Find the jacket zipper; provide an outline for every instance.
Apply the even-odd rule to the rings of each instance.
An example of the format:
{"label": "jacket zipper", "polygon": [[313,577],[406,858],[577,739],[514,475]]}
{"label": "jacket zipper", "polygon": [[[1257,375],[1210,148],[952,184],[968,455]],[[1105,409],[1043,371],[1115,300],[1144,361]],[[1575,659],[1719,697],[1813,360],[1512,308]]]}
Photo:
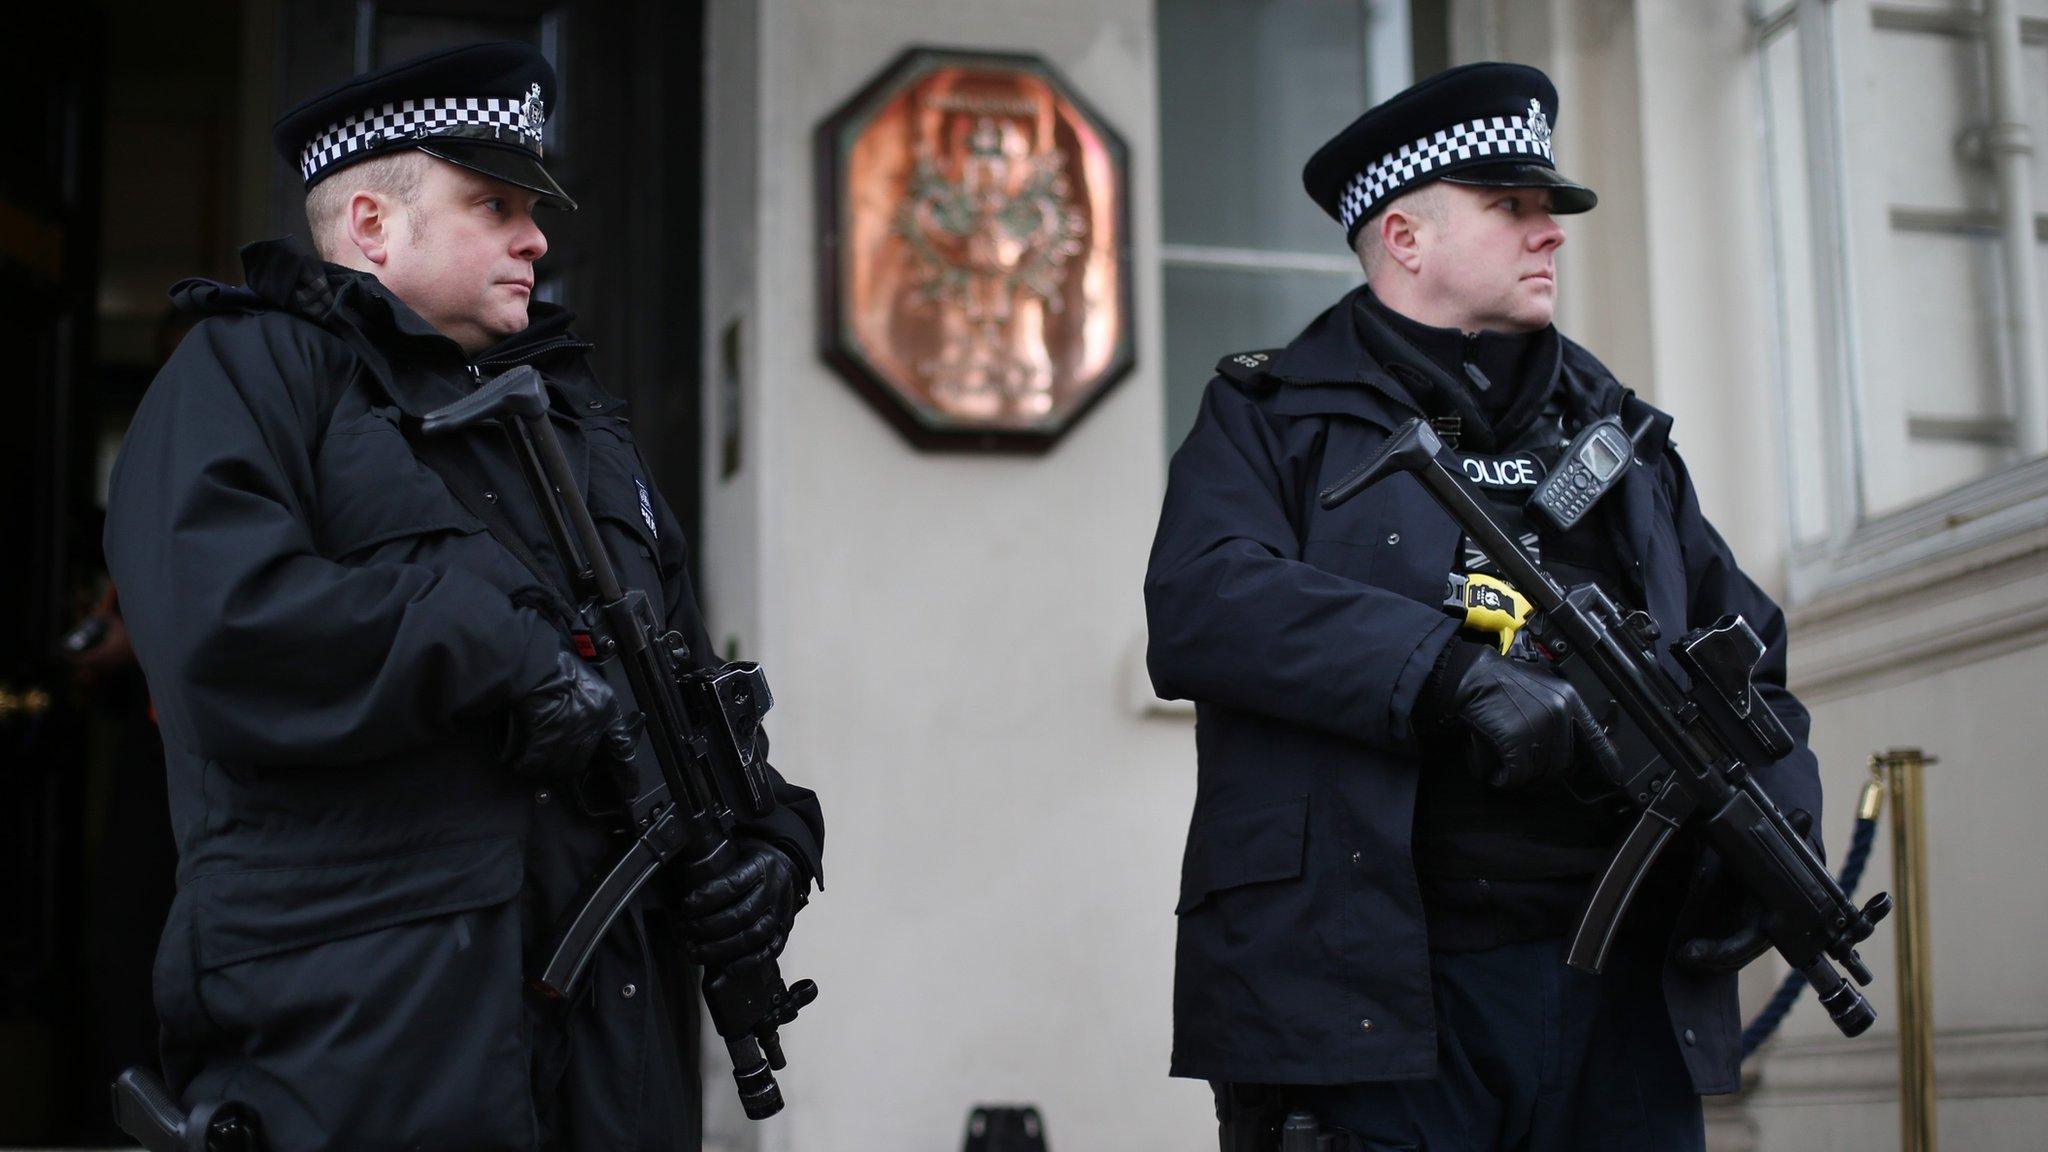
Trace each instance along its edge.
{"label": "jacket zipper", "polygon": [[480,381],[482,368],[487,365],[509,368],[528,362],[544,354],[568,348],[590,349],[595,346],[589,342],[567,336],[562,336],[548,340],[510,356],[496,357],[466,365],[472,375]]}
{"label": "jacket zipper", "polygon": [[1489,389],[1493,384],[1480,368],[1476,362],[1481,336],[1478,332],[1464,334],[1462,371],[1474,387],[1483,392]]}

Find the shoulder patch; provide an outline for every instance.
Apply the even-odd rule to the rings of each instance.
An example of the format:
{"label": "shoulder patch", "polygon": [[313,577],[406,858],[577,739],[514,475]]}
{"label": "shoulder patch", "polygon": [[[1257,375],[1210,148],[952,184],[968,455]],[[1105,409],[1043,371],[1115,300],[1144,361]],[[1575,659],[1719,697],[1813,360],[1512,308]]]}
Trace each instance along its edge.
{"label": "shoulder patch", "polygon": [[1234,353],[1224,357],[1216,364],[1216,372],[1240,384],[1252,385],[1264,372],[1281,349],[1269,349]]}

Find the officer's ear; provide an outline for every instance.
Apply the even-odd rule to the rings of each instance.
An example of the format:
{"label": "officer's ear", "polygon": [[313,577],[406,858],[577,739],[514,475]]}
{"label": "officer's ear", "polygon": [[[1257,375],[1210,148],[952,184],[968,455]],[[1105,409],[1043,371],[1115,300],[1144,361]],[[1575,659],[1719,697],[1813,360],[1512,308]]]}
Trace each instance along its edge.
{"label": "officer's ear", "polygon": [[1398,203],[1382,212],[1378,225],[1378,239],[1384,259],[1390,259],[1412,274],[1419,271],[1422,260],[1422,231],[1431,222],[1425,214],[1408,210]]}
{"label": "officer's ear", "polygon": [[389,257],[389,249],[399,225],[396,200],[367,189],[358,189],[350,195],[343,211],[343,220],[351,245],[372,265],[383,265]]}

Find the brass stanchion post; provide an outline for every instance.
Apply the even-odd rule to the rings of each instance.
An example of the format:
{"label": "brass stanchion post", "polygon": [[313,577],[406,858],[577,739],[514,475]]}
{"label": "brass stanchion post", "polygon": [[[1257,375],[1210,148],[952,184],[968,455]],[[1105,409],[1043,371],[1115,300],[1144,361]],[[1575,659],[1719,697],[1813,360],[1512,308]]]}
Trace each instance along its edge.
{"label": "brass stanchion post", "polygon": [[1899,748],[1872,755],[1872,773],[1883,771],[1892,800],[1890,815],[1896,909],[1894,919],[1901,1083],[1901,1152],[1935,1152],[1935,1085],[1928,896],[1926,874],[1923,768],[1938,761],[1916,748]]}

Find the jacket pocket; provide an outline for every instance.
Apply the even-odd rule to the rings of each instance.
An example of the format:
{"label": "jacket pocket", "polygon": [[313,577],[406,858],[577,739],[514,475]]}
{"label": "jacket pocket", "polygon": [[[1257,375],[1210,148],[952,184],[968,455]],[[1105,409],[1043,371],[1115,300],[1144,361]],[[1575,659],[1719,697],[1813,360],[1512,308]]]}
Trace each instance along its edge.
{"label": "jacket pocket", "polygon": [[1310,539],[1303,547],[1301,558],[1303,562],[1317,569],[1363,584],[1373,583],[1374,566],[1381,549],[1369,541],[1353,541],[1329,539]]}
{"label": "jacket pocket", "polygon": [[1184,864],[1177,915],[1189,913],[1206,903],[1213,894],[1247,885],[1298,879],[1303,874],[1309,797],[1303,796],[1225,811],[1198,821],[1191,836]]}
{"label": "jacket pocket", "polygon": [[539,1142],[531,1086],[531,1041],[522,980],[522,853],[519,837],[505,836],[363,861],[213,874],[192,881],[198,964],[197,999],[218,1040],[213,1059],[237,1096],[256,1106],[273,1147],[450,1147],[533,1148]]}
{"label": "jacket pocket", "polygon": [[206,970],[419,919],[504,903],[518,893],[522,880],[520,841],[508,836],[368,860],[303,867],[244,870],[203,875],[192,879],[199,968]]}

